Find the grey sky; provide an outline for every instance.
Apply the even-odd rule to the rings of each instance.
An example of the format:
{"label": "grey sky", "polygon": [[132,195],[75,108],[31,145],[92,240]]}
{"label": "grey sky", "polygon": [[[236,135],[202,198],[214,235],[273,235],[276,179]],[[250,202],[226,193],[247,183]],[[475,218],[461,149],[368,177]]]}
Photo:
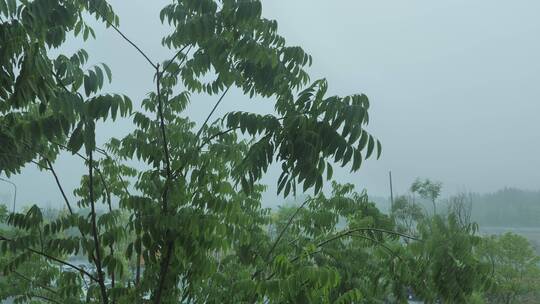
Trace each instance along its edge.
{"label": "grey sky", "polygon": [[[540,10],[540,1],[361,1],[265,0],[263,4],[264,15],[277,20],[281,32],[291,45],[299,45],[315,57],[311,71],[312,79],[328,78],[331,94],[366,93],[372,102],[370,130],[383,142],[383,155],[380,161],[367,161],[359,172],[352,175],[346,170],[337,172],[336,179],[341,182],[351,182],[375,195],[388,195],[388,169],[393,171],[395,190],[403,194],[416,176],[432,178],[444,182],[447,193],[465,189],[480,192],[494,191],[505,186],[512,186],[528,189],[540,189],[540,167],[540,101],[540,19],[537,15]],[[114,32],[99,25],[97,29],[98,39],[84,45],[76,40],[69,44],[70,51],[83,47],[89,51],[91,63],[106,62],[113,69],[113,83],[107,90],[128,94],[137,105],[147,92],[153,89],[152,70],[137,53]],[[121,29],[155,60],[163,60],[172,56],[172,52],[160,46],[160,39],[168,28],[159,24],[158,11],[168,1],[116,0],[111,2],[121,19]],[[61,199],[50,176],[32,168],[11,179],[19,185],[18,204],[57,202]],[[236,91],[226,97],[218,115],[237,108],[248,111],[264,112],[272,109],[271,100],[250,100]],[[56,167],[69,193],[78,182],[82,167],[72,156],[63,156]],[[215,97],[194,96],[187,115],[200,122],[215,102]],[[101,128],[101,139],[124,134],[128,131],[129,122],[118,122]],[[273,169],[266,180],[273,195],[277,169]],[[12,191],[8,185],[0,184],[0,194]]]}

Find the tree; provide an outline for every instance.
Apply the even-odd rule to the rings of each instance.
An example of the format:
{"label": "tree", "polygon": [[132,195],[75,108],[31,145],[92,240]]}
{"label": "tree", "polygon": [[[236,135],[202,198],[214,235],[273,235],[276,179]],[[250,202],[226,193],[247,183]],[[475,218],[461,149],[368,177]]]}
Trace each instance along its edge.
{"label": "tree", "polygon": [[412,193],[416,193],[420,195],[420,197],[424,199],[428,199],[433,205],[433,209],[434,215],[438,214],[436,213],[436,200],[439,196],[441,191],[442,186],[442,182],[435,182],[428,179],[422,180],[417,178],[411,186],[410,190]]}
{"label": "tree", "polygon": [[[23,167],[31,163],[50,173],[63,197],[68,212],[52,221],[45,220],[36,205],[23,213],[10,214],[8,223],[21,231],[15,236],[0,235],[2,253],[13,255],[20,266],[35,258],[76,270],[73,275],[51,273],[48,281],[55,292],[46,296],[53,301],[76,303],[83,300],[83,285],[89,284],[84,301],[92,303],[116,303],[139,302],[149,297],[152,303],[203,302],[206,296],[200,292],[223,269],[221,255],[231,254],[244,264],[244,273],[251,273],[252,288],[244,288],[254,302],[275,297],[271,284],[281,284],[292,275],[280,276],[278,282],[267,279],[274,272],[260,256],[265,249],[253,245],[252,241],[265,237],[259,228],[267,221],[259,200],[264,187],[257,183],[272,163],[281,164],[282,172],[277,182],[278,192],[286,196],[311,189],[319,194],[325,179],[332,179],[332,162],[358,171],[363,160],[381,153],[381,144],[367,131],[369,101],[365,95],[326,96],[328,84],[323,78],[310,83],[304,68],[313,60],[300,47],[289,47],[277,31],[277,22],[261,17],[261,1],[206,0],[174,1],[160,12],[161,21],[170,25],[171,32],[163,38],[163,45],[172,51],[171,57],[160,62],[150,58],[119,29],[119,19],[105,0],[52,1],[48,0],[24,1],[0,0],[0,171],[9,175],[19,173]],[[86,20],[91,16],[116,31],[154,70],[155,90],[134,109],[130,98],[122,94],[101,94],[104,81],[112,81],[112,73],[106,65],[88,66],[89,54],[82,49],[72,54],[51,55],[70,37],[82,35],[85,40],[96,35]],[[212,115],[231,89],[239,89],[248,97],[261,96],[274,104],[277,114],[267,115],[234,111],[212,122]],[[87,171],[76,190],[78,211],[68,198],[55,170],[56,158],[61,151],[69,152],[86,164]],[[114,120],[119,116],[132,117],[135,130],[122,139],[111,138],[103,149],[96,145],[96,126],[100,120]],[[216,96],[217,102],[203,124],[198,126],[189,120],[185,111],[193,92]],[[331,273],[323,268],[294,268],[296,277],[308,275],[308,293],[315,297],[321,292],[327,295],[337,283],[336,277],[326,280],[315,279],[322,273]],[[95,267],[95,273],[65,262],[65,256],[83,253]],[[125,266],[124,258],[136,261],[137,268],[133,282]],[[29,289],[20,291],[20,298],[46,297]],[[134,170],[123,163],[134,159],[146,164]],[[78,230],[75,236],[65,236],[64,231]],[[120,200],[120,208],[112,208],[113,200]],[[130,217],[127,225],[120,219],[127,213]],[[144,273],[139,265],[142,260],[146,263]],[[246,283],[232,280],[235,287]],[[97,212],[100,203],[106,211]],[[79,211],[86,208],[88,215]]]}
{"label": "tree", "polygon": [[[269,234],[260,230],[259,237],[239,250],[244,253],[238,256],[232,252],[224,252],[219,267],[225,269],[223,273],[216,273],[200,292],[206,296],[205,301],[209,303],[220,303],[234,296],[234,301],[239,303],[253,300],[253,294],[257,288],[257,275],[245,270],[252,262],[260,259],[259,272],[263,273],[267,269],[266,280],[258,287],[266,291],[267,300],[272,303],[296,302],[315,303],[354,303],[361,300],[368,302],[384,301],[393,293],[394,281],[389,274],[392,270],[387,267],[398,263],[399,259],[393,248],[399,245],[396,241],[400,234],[392,232],[392,222],[387,216],[380,213],[368,199],[366,193],[355,193],[351,185],[339,185],[334,183],[332,195],[328,197],[322,194],[308,198],[299,205],[281,207],[276,213],[267,215]],[[264,248],[262,258],[257,255],[257,247]],[[401,292],[401,286],[394,288]]]}
{"label": "tree", "polygon": [[487,292],[488,298],[495,303],[528,303],[527,297],[536,298],[540,292],[540,267],[538,266],[540,258],[535,252],[528,240],[523,237],[510,232],[508,232],[500,236],[491,236],[483,239],[479,251],[479,256],[488,262],[491,266],[491,285]]}
{"label": "tree", "polygon": [[398,229],[403,232],[410,235],[416,235],[416,226],[425,216],[423,212],[421,207],[413,201],[410,197],[403,195],[396,197],[391,209],[391,215],[396,223]]}
{"label": "tree", "polygon": [[409,253],[407,261],[411,274],[408,278],[407,284],[413,288],[415,294],[420,296],[422,300],[433,303],[439,299],[443,303],[467,303],[477,296],[476,292],[480,291],[484,288],[489,270],[489,265],[474,254],[481,238],[475,235],[478,228],[474,223],[462,227],[453,213],[446,217],[436,215],[421,222],[419,226],[419,237],[422,242],[412,242],[407,247]]}
{"label": "tree", "polygon": [[458,194],[450,197],[448,201],[448,212],[454,214],[458,221],[461,226],[466,226],[471,224],[472,206],[472,195],[465,193],[458,193]]}

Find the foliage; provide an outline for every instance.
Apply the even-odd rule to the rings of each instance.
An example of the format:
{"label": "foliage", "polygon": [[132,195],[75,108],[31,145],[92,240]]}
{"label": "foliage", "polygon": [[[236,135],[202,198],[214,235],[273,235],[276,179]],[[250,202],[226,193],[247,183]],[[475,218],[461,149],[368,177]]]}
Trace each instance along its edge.
{"label": "foliage", "polygon": [[[321,193],[325,181],[331,180],[335,164],[356,172],[364,160],[381,154],[381,143],[367,131],[369,102],[365,95],[327,96],[328,84],[324,79],[311,81],[305,69],[313,59],[299,47],[289,46],[277,30],[277,22],[262,17],[261,1],[209,0],[173,1],[161,10],[160,20],[171,27],[161,44],[172,51],[171,57],[160,62],[152,60],[119,30],[119,19],[105,0],[29,1],[0,0],[0,172],[11,176],[32,163],[51,176],[63,198],[66,210],[49,219],[37,205],[6,217],[10,230],[0,232],[1,284],[13,286],[0,297],[16,296],[18,302],[89,303],[293,303],[376,303],[391,300],[405,302],[407,286],[427,300],[466,301],[481,287],[486,267],[473,253],[478,241],[473,224],[459,225],[454,215],[421,220],[417,210],[394,209],[397,220],[401,211],[418,222],[418,238],[396,231],[393,219],[379,212],[364,193],[355,193],[351,185],[334,185],[330,198]],[[103,83],[112,80],[112,71],[104,64],[90,65],[90,55],[82,49],[72,54],[61,53],[61,46],[74,36],[95,37],[88,18],[94,18],[122,35],[154,70],[155,90],[134,107],[126,94],[102,94]],[[216,97],[216,109],[230,90],[239,90],[249,97],[259,96],[274,104],[275,113],[267,115],[236,111],[212,121],[213,109],[201,125],[189,120],[186,110],[193,96],[203,94]],[[300,207],[273,212],[261,207],[262,177],[273,163],[282,167],[276,186],[283,197],[314,191]],[[67,151],[83,163],[87,170],[74,192],[77,202],[71,202],[54,168],[60,152]],[[110,138],[103,149],[96,144],[96,124],[114,119],[127,116],[133,120],[133,131],[122,138]],[[413,184],[412,190],[435,203],[442,185],[427,180]],[[70,256],[83,256],[93,266],[88,268],[68,262]]]}
{"label": "foliage", "polygon": [[4,222],[6,219],[8,214],[8,210],[6,205],[0,203],[0,223],[4,223]]}
{"label": "foliage", "polygon": [[481,238],[475,235],[477,227],[474,223],[462,227],[453,213],[446,217],[436,215],[421,222],[419,226],[419,234],[422,241],[409,244],[410,254],[408,261],[410,269],[415,269],[409,283],[415,293],[430,304],[438,299],[445,303],[466,303],[472,297],[474,292],[482,289],[486,281],[486,277],[489,267],[476,256],[475,249]]}
{"label": "foliage", "polygon": [[528,297],[537,297],[540,293],[540,257],[536,254],[528,241],[523,237],[509,232],[499,236],[493,236],[484,238],[480,246],[479,255],[491,265],[491,285],[487,293],[487,297],[494,303],[526,303]]}
{"label": "foliage", "polygon": [[[124,303],[149,299],[152,303],[202,302],[212,295],[204,286],[214,284],[225,267],[234,267],[220,257],[231,256],[245,267],[237,274],[255,278],[257,288],[248,288],[253,281],[232,281],[235,285],[222,287],[228,294],[239,289],[238,297],[251,297],[252,301],[293,299],[297,297],[323,300],[339,296],[339,302],[355,301],[361,293],[356,290],[331,293],[340,281],[337,272],[326,266],[309,265],[307,255],[297,259],[300,265],[293,267],[287,257],[276,258],[271,268],[262,267],[260,259],[252,258],[265,250],[262,226],[268,222],[268,211],[260,207],[260,197],[264,187],[257,183],[272,163],[281,164],[282,172],[277,182],[279,192],[285,196],[310,189],[319,194],[324,181],[332,178],[332,164],[347,165],[356,172],[364,160],[381,153],[381,144],[367,131],[369,100],[364,94],[342,97],[326,95],[328,85],[324,78],[311,82],[304,69],[313,60],[300,47],[289,47],[277,31],[277,22],[261,17],[261,1],[174,1],[161,10],[160,20],[170,26],[171,31],[161,42],[176,54],[160,63],[151,59],[120,32],[119,20],[105,0],[52,1],[48,0],[24,1],[0,0],[0,171],[8,175],[16,174],[31,162],[52,175],[68,209],[57,218],[48,221],[37,206],[9,216],[8,222],[18,233],[0,236],[2,256],[10,259],[2,264],[10,275],[34,262],[47,268],[52,263],[75,271],[44,272],[47,287],[55,291],[35,289],[33,284],[21,285],[20,301],[39,298],[55,302]],[[134,109],[131,100],[123,94],[101,94],[104,83],[112,80],[112,73],[105,64],[89,66],[89,54],[82,49],[72,54],[53,55],[68,38],[82,35],[84,40],[96,35],[86,19],[92,17],[118,32],[140,53],[154,70],[156,89]],[[210,117],[199,127],[187,118],[185,111],[193,93],[219,96],[216,108],[230,89],[239,89],[248,97],[261,96],[274,103],[276,112],[272,116],[233,111],[212,123]],[[79,188],[74,190],[76,205],[70,202],[55,170],[55,162],[59,153],[66,150],[78,158],[88,167]],[[96,125],[102,120],[114,121],[119,116],[132,117],[135,130],[121,139],[110,138],[105,150],[96,145]],[[65,257],[83,254],[95,268],[87,270],[67,262]],[[147,164],[135,170],[122,163],[137,160]],[[125,266],[134,261],[137,267],[134,274]],[[277,271],[275,280],[266,279],[270,271]],[[284,283],[289,285],[290,294],[282,294]],[[114,208],[112,201],[119,201],[119,208]],[[105,212],[98,212],[98,205],[104,206]]]}

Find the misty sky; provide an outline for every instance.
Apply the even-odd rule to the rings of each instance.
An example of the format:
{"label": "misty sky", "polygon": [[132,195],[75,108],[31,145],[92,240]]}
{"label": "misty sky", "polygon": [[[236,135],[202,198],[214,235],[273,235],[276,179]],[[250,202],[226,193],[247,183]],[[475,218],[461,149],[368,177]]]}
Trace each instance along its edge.
{"label": "misty sky", "polygon": [[[395,192],[404,193],[416,176],[429,177],[443,182],[447,193],[463,190],[482,192],[495,191],[506,186],[535,190],[540,189],[540,40],[540,1],[362,1],[264,0],[263,15],[278,21],[281,34],[286,37],[289,45],[300,45],[313,56],[314,64],[309,70],[313,80],[324,77],[329,81],[329,93],[341,95],[364,93],[371,97],[370,129],[383,143],[383,159],[366,161],[358,173],[348,174],[348,170],[338,171],[333,175],[339,182],[353,182],[359,189],[366,188],[371,195],[388,196],[388,171],[392,170]],[[67,53],[83,47],[90,53],[90,63],[106,62],[113,69],[113,84],[107,87],[107,91],[128,94],[137,106],[146,93],[153,89],[152,68],[124,41],[113,30],[96,25],[97,40],[84,44],[77,39],[67,44]],[[120,18],[122,31],[139,45],[155,61],[169,58],[175,53],[160,46],[160,40],[169,28],[160,24],[158,16],[160,8],[169,1],[117,0],[110,1]],[[22,174],[11,178],[18,186],[18,205],[37,203],[43,206],[61,206],[61,197],[50,175],[29,166]],[[260,99],[250,100],[234,90],[226,97],[215,118],[231,110],[267,112],[273,108],[273,101]],[[68,192],[72,191],[84,169],[78,159],[64,154],[55,167]],[[201,122],[216,101],[216,97],[194,96],[187,113],[193,120]],[[99,128],[101,142],[111,136],[121,136],[129,131],[130,123],[125,120]],[[274,194],[278,170],[273,168],[265,180]],[[0,182],[0,199],[11,191],[10,186]],[[277,201],[268,194],[266,202]]]}

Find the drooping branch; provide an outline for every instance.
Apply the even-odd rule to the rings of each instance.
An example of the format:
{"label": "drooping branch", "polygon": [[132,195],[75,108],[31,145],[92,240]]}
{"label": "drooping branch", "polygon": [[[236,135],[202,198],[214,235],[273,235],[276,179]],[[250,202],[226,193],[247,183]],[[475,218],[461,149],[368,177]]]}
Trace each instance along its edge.
{"label": "drooping branch", "polygon": [[358,237],[372,242],[377,245],[382,247],[384,249],[391,255],[398,258],[398,259],[402,260],[401,256],[397,255],[392,249],[382,242],[379,241],[361,234],[358,234],[354,233],[356,234],[351,234],[351,236],[356,237]]}
{"label": "drooping branch", "polygon": [[268,261],[271,255],[289,227],[292,223],[295,217],[297,216],[301,209],[303,209],[308,203],[312,201],[312,199],[308,198],[298,207],[293,215],[291,215],[286,225],[281,231],[279,235],[276,239],[271,248],[268,252],[265,258],[266,261]]}
{"label": "drooping branch", "polygon": [[17,271],[15,270],[10,271],[19,277],[33,285],[35,285],[45,290],[54,294],[58,294],[56,293],[58,292],[49,287],[38,283]]}
{"label": "drooping branch", "polygon": [[[394,253],[391,249],[380,242],[362,235],[361,234],[357,234],[354,232],[369,231],[373,231],[390,234],[397,235],[406,238],[412,239],[418,241],[422,241],[421,239],[401,233],[384,229],[378,228],[369,228],[363,227],[361,228],[352,228],[344,231],[324,241],[320,242],[316,245],[317,250],[314,251],[309,254],[310,255],[316,254],[322,252],[322,247],[329,243],[344,237],[351,236],[357,237],[361,237],[377,243],[390,252],[395,256],[402,259]],[[294,262],[301,258],[303,255],[297,255],[289,261]],[[270,280],[277,273],[273,271],[270,275],[265,278],[265,280]]]}
{"label": "drooping branch", "polygon": [[333,237],[321,242],[316,245],[317,247],[321,247],[331,242],[341,238],[344,237],[351,235],[353,233],[363,231],[372,231],[379,232],[387,234],[395,235],[410,239],[412,239],[418,241],[422,241],[421,239],[402,233],[379,228],[369,227],[363,227],[359,228],[352,228],[339,233]]}
{"label": "drooping branch", "polygon": [[[44,257],[48,259],[56,262],[60,264],[68,266],[87,276],[92,280],[96,282],[100,281],[99,280],[91,274],[86,271],[85,270],[70,263],[57,258],[51,255],[41,251],[28,247],[23,249],[30,251],[28,252],[30,252]],[[14,242],[14,240],[4,236],[0,235],[0,241]]]}
{"label": "drooping branch", "polygon": [[[271,257],[278,244],[281,240],[285,234],[285,233],[289,227],[292,223],[294,219],[307,204],[313,200],[309,198],[303,202],[289,218],[289,219],[270,248],[266,254],[264,260],[266,263],[265,267],[267,267],[271,264],[274,259],[272,258]],[[262,269],[257,269],[259,270],[255,271],[251,277],[251,279],[255,279],[254,278],[261,273]]]}
{"label": "drooping branch", "polygon": [[[309,198],[303,202],[289,218],[288,221],[285,226],[281,231],[268,252],[267,253],[264,259],[266,263],[265,267],[269,267],[267,266],[272,263],[273,259],[271,259],[271,256],[273,252],[284,235],[286,231],[292,223],[295,217],[297,216],[301,209],[303,209],[308,203],[312,201],[312,200],[313,199]],[[262,270],[263,269],[259,269],[252,275],[252,279],[256,277]]]}
{"label": "drooping branch", "polygon": [[62,304],[62,303],[58,301],[48,297],[41,295],[30,293],[29,292],[28,296],[41,299],[52,303]]}

